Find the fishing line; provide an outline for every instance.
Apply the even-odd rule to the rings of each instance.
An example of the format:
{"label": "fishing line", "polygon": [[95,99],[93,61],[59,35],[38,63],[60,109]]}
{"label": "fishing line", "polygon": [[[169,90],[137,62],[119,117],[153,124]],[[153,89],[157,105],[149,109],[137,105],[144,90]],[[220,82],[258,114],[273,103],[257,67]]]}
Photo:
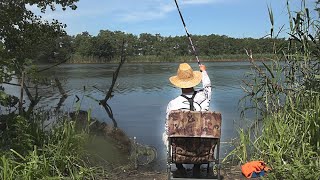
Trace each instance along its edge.
{"label": "fishing line", "polygon": [[191,36],[188,31],[184,20],[178,4],[177,1],[178,0],[174,0],[178,11],[183,24],[185,30],[189,40],[191,46],[194,54],[196,58],[198,65],[200,66],[201,64],[199,59],[195,48],[192,41]]}

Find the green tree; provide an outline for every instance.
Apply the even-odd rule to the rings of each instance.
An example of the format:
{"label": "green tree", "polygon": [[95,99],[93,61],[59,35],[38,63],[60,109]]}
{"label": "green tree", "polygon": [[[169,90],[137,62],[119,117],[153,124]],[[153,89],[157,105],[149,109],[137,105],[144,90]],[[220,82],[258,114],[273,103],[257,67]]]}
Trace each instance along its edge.
{"label": "green tree", "polygon": [[[76,7],[75,3],[79,0],[2,0],[0,3],[0,12],[1,16],[0,21],[0,40],[3,44],[1,49],[0,74],[0,83],[9,82],[13,76],[22,77],[22,75],[25,71],[27,65],[34,63],[37,58],[40,58],[47,53],[54,56],[54,53],[58,47],[49,45],[52,44],[56,44],[58,38],[66,34],[64,28],[67,26],[55,20],[51,22],[44,20],[39,16],[35,15],[28,7],[32,6],[40,9],[42,13],[45,13],[48,7],[53,11],[55,10],[56,6],[60,5],[64,11],[68,7],[74,10]],[[59,42],[60,43],[59,48],[64,46]],[[29,76],[27,72],[25,76]],[[3,87],[1,91],[3,95]]]}
{"label": "green tree", "polygon": [[87,32],[82,32],[82,33],[77,35],[73,38],[74,40],[73,47],[74,45],[75,53],[80,55],[83,56],[89,56],[93,55],[92,51],[93,51],[93,39],[91,35]]}
{"label": "green tree", "polygon": [[139,37],[139,41],[138,48],[140,54],[143,55],[152,55],[154,50],[154,45],[157,40],[157,37],[151,34],[147,33],[141,33]]}
{"label": "green tree", "polygon": [[47,49],[46,45],[50,42],[54,42],[59,36],[65,35],[65,31],[62,29],[66,26],[56,20],[50,22],[42,19],[26,7],[31,6],[37,6],[44,13],[46,12],[46,8],[49,7],[53,10],[55,10],[56,5],[61,5],[64,10],[67,6],[75,10],[77,5],[73,4],[79,0],[9,0],[5,0],[0,3],[0,12],[1,16],[0,23],[0,39],[4,45],[3,53],[1,55],[5,62],[0,64],[3,66],[12,67],[18,73],[23,71],[24,67],[28,61],[26,60],[35,59],[41,51]]}

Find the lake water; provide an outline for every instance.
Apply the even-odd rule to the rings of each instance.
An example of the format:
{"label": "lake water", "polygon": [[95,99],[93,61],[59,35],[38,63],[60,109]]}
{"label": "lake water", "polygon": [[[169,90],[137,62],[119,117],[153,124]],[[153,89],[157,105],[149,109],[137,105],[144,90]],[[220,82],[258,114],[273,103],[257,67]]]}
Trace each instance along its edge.
{"label": "lake water", "polygon": [[[131,64],[125,63],[121,69],[114,91],[114,97],[108,101],[112,109],[119,128],[123,129],[129,137],[137,137],[138,142],[156,147],[159,155],[157,166],[164,167],[166,159],[165,154],[165,147],[162,141],[162,134],[164,130],[165,113],[168,102],[172,99],[181,94],[181,90],[172,86],[167,78],[176,74],[178,63]],[[65,101],[62,108],[67,111],[73,111],[76,107],[76,95],[82,99],[80,109],[85,110],[91,109],[93,118],[112,124],[112,123],[105,111],[94,99],[104,99],[104,94],[92,86],[96,86],[98,89],[107,91],[111,83],[113,71],[117,68],[117,64],[66,64],[47,71],[44,75],[49,77],[54,76],[60,79],[69,96]],[[204,63],[207,67],[207,71],[211,80],[213,88],[210,110],[221,112],[223,120],[222,123],[222,141],[228,141],[236,136],[236,129],[239,125],[240,113],[238,109],[238,101],[244,94],[240,86],[243,78],[246,72],[250,71],[250,62],[212,62],[208,63]],[[57,89],[47,89],[43,96],[42,104],[48,104],[55,106],[59,101],[60,95]],[[228,148],[222,145],[221,150],[221,157],[223,157]],[[199,69],[196,63],[190,64],[195,69]]]}

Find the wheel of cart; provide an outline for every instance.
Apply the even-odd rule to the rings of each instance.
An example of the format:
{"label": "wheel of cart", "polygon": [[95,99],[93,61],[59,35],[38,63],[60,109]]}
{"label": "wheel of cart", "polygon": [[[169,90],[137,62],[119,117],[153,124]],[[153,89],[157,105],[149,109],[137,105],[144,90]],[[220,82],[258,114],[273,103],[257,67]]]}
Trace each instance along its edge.
{"label": "wheel of cart", "polygon": [[[207,169],[204,177],[201,175],[204,179],[220,179],[220,169],[221,167],[219,159],[220,142],[221,132],[221,114],[216,112],[208,111],[196,112],[198,111],[189,111],[177,110],[170,112],[167,124],[168,126],[168,140],[167,163],[168,179],[181,179],[186,178],[191,179],[196,178],[187,174],[181,178],[174,177],[172,166],[177,163],[182,164],[206,164]],[[214,174],[213,169],[217,169]]]}

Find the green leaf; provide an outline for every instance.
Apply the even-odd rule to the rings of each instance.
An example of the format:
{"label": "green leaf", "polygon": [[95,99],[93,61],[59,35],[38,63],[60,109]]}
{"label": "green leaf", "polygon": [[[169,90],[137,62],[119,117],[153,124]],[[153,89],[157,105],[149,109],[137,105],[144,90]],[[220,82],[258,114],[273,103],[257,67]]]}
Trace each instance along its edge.
{"label": "green leaf", "polygon": [[269,18],[272,26],[271,29],[271,35],[270,33],[271,37],[273,37],[274,27],[274,19],[273,12],[270,6],[268,4],[268,8]]}
{"label": "green leaf", "polygon": [[268,65],[266,65],[263,61],[262,63],[264,66],[268,71],[272,77],[273,79],[275,77],[272,71]]}

